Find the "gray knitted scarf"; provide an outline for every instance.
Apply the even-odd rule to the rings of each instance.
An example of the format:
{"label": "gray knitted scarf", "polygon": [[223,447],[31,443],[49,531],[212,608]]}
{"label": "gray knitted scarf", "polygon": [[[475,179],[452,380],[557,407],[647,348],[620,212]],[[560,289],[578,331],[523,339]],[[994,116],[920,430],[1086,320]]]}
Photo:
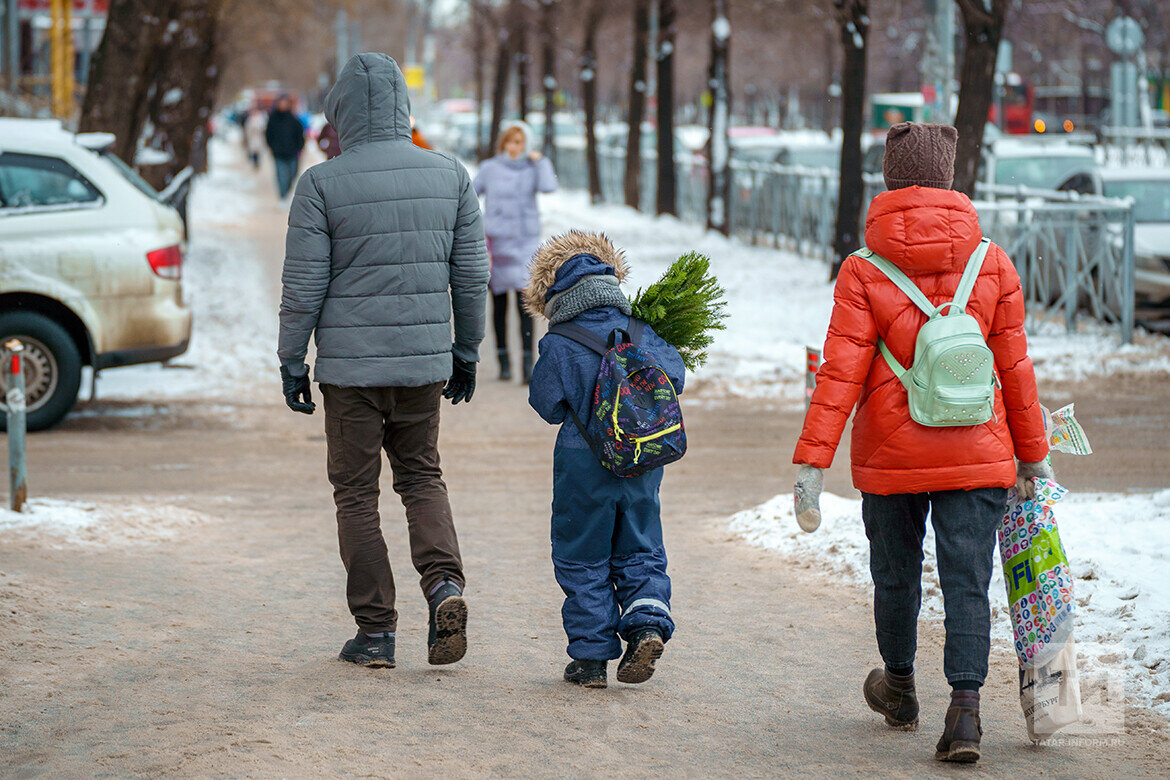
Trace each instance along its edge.
{"label": "gray knitted scarf", "polygon": [[629,300],[620,290],[620,283],[614,275],[588,275],[568,289],[553,296],[545,305],[545,314],[552,326],[569,321],[589,309],[605,307],[615,307],[628,317],[633,313]]}

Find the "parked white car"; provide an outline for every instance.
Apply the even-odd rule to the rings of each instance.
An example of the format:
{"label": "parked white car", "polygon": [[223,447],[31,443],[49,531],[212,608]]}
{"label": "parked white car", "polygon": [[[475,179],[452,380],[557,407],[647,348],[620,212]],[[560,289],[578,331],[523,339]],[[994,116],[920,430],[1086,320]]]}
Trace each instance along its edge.
{"label": "parked white car", "polygon": [[185,352],[191,335],[192,317],[182,298],[181,280],[184,228],[180,215],[160,194],[108,150],[115,139],[110,134],[69,134],[54,120],[0,119],[0,343],[16,336],[24,342],[29,429],[43,429],[58,423],[76,403],[83,365],[98,371],[119,366],[165,361]]}
{"label": "parked white car", "polygon": [[1134,202],[1134,217],[1135,291],[1139,298],[1156,303],[1170,301],[1170,168],[1142,167],[1108,167],[1078,172],[1063,183],[1059,189],[1116,198],[1132,198]]}

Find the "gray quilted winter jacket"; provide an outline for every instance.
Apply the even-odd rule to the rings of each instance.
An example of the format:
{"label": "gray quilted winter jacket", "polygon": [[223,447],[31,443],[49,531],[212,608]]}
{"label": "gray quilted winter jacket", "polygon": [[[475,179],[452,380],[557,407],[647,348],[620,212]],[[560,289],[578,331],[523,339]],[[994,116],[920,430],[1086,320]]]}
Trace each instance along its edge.
{"label": "gray quilted winter jacket", "polygon": [[[278,356],[294,375],[303,376],[309,336],[315,332],[317,351],[315,378],[320,383],[354,387],[421,386],[450,378],[453,355],[474,363],[484,332],[489,267],[479,203],[464,166],[452,157],[415,146],[411,140],[409,99],[404,78],[395,61],[385,54],[365,53],[351,57],[325,101],[326,117],[340,134],[342,155],[307,170],[299,180],[291,206],[282,281]],[[454,313],[454,345],[450,325]]]}

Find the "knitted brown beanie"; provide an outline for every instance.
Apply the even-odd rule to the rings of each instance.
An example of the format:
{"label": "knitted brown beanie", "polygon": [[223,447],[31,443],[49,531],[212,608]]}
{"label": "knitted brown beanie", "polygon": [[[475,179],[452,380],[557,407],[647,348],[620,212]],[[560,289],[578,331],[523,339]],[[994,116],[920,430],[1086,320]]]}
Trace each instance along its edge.
{"label": "knitted brown beanie", "polygon": [[957,130],[953,126],[937,124],[905,122],[892,126],[888,131],[882,164],[884,178],[887,189],[892,190],[913,186],[950,189],[953,184],[957,137]]}

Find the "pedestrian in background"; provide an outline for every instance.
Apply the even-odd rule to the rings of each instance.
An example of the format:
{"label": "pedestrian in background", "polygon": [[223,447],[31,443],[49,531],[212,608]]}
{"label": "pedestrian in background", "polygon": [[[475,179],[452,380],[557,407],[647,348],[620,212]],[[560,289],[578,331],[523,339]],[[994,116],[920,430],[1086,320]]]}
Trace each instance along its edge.
{"label": "pedestrian in background", "polygon": [[524,123],[516,122],[505,127],[500,133],[496,155],[482,163],[474,181],[476,192],[485,199],[485,229],[491,264],[491,283],[494,325],[501,380],[510,380],[512,376],[506,326],[509,294],[515,295],[520,321],[523,382],[531,379],[533,355],[533,321],[525,309],[518,293],[527,285],[529,263],[540,242],[540,219],[536,194],[556,191],[557,181],[551,162],[538,151],[529,149],[531,133]]}
{"label": "pedestrian in background", "polygon": [[299,158],[305,143],[305,129],[301,121],[293,112],[293,100],[286,94],[282,94],[277,100],[273,109],[269,115],[265,132],[266,141],[273,155],[279,196],[282,200],[287,196],[296,181],[299,167]]}
{"label": "pedestrian in background", "polygon": [[306,355],[310,335],[317,341],[315,375],[324,398],[328,473],[333,487],[341,555],[347,574],[347,599],[359,631],[341,650],[340,659],[368,666],[395,666],[395,589],[379,517],[379,477],[384,449],[393,471],[393,486],[405,506],[412,560],[429,607],[428,662],[441,665],[460,660],[466,651],[467,605],[462,595],[465,582],[453,517],[438,453],[439,403],[444,395],[455,403],[472,399],[480,343],[484,334],[488,268],[480,209],[466,167],[453,157],[416,147],[411,140],[407,86],[398,65],[386,54],[362,53],[350,59],[325,99],[325,114],[338,133],[346,153],[309,169],[299,182],[290,210],[280,315],[279,355],[285,399],[294,412],[313,413]]}
{"label": "pedestrian in background", "polygon": [[249,110],[244,122],[244,128],[245,144],[249,158],[255,170],[260,168],[260,156],[267,143],[266,138],[267,114],[258,107],[254,107]]}
{"label": "pedestrian in background", "polygon": [[[1031,497],[1034,477],[1052,477],[1043,418],[1024,328],[1025,309],[1020,276],[1002,248],[984,244],[977,214],[967,195],[951,190],[957,134],[952,126],[903,123],[889,129],[882,167],[888,191],[875,196],[866,215],[865,248],[894,264],[935,308],[953,301],[967,265],[982,262],[964,311],[975,319],[993,359],[996,380],[981,388],[964,384],[962,392],[991,395],[990,420],[981,424],[920,424],[911,415],[908,393],[891,361],[910,367],[916,356],[916,338],[928,318],[896,282],[876,265],[856,254],[846,258],[835,287],[833,311],[816,386],[793,460],[801,465],[795,488],[798,516],[817,518],[803,527],[816,528],[823,470],[830,466],[846,422],[856,405],[851,451],[853,484],[862,494],[862,515],[869,543],[877,642],[885,668],[871,671],[863,687],[866,703],[896,729],[917,729],[919,710],[914,680],[917,620],[921,601],[922,547],[928,513],[936,533],[938,572],[945,605],[943,670],[953,692],[935,757],[945,761],[974,762],[980,755],[979,691],[987,675],[990,644],[989,589],[998,527],[1006,509],[1007,489],[1015,484],[1023,497]],[[956,356],[954,366],[944,366],[959,385],[985,367],[986,351],[981,347]],[[879,341],[892,354],[879,356]]]}
{"label": "pedestrian in background", "polygon": [[332,159],[338,156],[341,152],[340,139],[336,130],[331,123],[326,122],[322,127],[318,135],[317,143],[319,148],[325,155],[327,159]]}
{"label": "pedestrian in background", "polygon": [[413,115],[411,118],[411,122],[412,140],[414,144],[424,149],[433,149],[433,147],[418,127],[416,119]]}

